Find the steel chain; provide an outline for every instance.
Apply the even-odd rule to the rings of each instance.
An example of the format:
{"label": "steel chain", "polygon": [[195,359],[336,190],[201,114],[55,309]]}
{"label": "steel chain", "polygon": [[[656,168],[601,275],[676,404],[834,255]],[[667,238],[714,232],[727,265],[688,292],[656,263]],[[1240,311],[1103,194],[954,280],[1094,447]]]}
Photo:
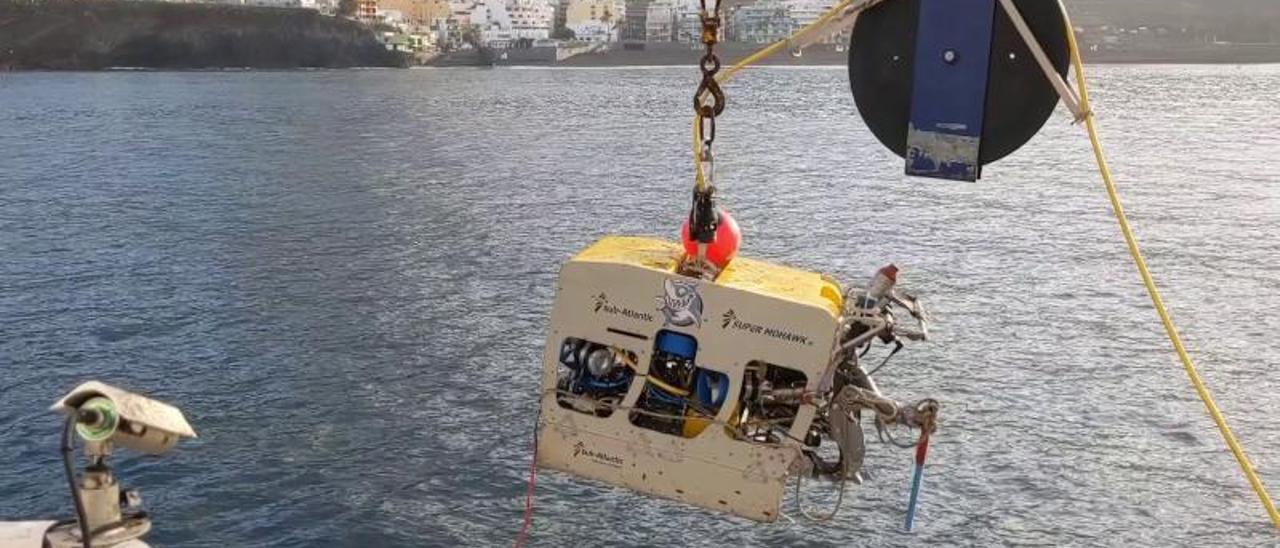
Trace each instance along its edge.
{"label": "steel chain", "polygon": [[[702,141],[702,161],[711,161],[712,156],[711,151],[716,133],[715,118],[723,112],[726,102],[724,93],[715,77],[721,67],[721,63],[715,52],[714,46],[718,41],[721,21],[720,16],[720,0],[700,0],[702,30],[701,39],[706,49],[700,63],[702,79],[695,93],[694,102],[695,110],[700,119]],[[708,10],[708,2],[713,2],[714,6]]]}

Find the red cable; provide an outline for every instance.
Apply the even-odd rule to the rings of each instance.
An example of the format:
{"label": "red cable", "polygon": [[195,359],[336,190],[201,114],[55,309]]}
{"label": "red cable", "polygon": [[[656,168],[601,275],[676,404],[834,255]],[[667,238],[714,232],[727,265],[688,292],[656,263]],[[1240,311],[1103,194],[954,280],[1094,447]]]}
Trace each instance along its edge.
{"label": "red cable", "polygon": [[917,444],[915,457],[915,461],[918,466],[923,466],[927,456],[929,441],[929,432],[924,429]]}
{"label": "red cable", "polygon": [[523,524],[521,529],[514,544],[515,548],[521,548],[524,544],[532,521],[533,513],[533,497],[536,483],[537,465],[536,465],[538,441],[538,421],[535,419],[535,427],[533,437],[533,453],[531,457],[531,462],[526,494],[524,518]]}

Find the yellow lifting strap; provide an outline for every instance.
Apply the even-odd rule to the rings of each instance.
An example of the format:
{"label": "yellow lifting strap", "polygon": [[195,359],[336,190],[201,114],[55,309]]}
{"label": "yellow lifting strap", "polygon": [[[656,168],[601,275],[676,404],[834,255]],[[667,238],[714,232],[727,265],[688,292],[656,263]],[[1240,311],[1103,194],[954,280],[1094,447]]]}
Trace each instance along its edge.
{"label": "yellow lifting strap", "polygon": [[[1251,486],[1259,498],[1275,527],[1280,528],[1280,515],[1240,443],[1235,437],[1186,350],[1179,334],[1170,317],[1141,252],[1124,211],[1103,151],[1090,105],[1083,65],[1073,27],[1064,5],[1063,13],[1070,52],[1079,94],[1079,106],[1101,176],[1115,216],[1130,253],[1168,337],[1183,366],[1190,381],[1212,418]],[[790,44],[801,41],[805,35],[839,17],[846,17],[878,3],[881,0],[842,0],[817,20],[796,32],[788,39],[775,42],[738,61],[718,77],[719,82],[726,82],[742,69],[776,53]],[[696,116],[693,125],[693,150],[696,184],[702,189],[706,179],[700,159],[701,147],[701,126]],[[844,13],[852,6],[851,13]]]}

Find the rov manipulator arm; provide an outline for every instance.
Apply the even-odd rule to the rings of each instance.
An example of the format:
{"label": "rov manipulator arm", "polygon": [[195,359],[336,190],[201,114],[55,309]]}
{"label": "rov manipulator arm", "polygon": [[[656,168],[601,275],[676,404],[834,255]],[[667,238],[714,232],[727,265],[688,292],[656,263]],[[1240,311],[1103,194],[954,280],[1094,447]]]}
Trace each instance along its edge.
{"label": "rov manipulator arm", "polygon": [[[882,394],[872,375],[905,346],[904,341],[922,341],[928,339],[927,314],[918,298],[894,290],[897,269],[891,265],[880,270],[867,288],[846,292],[840,325],[839,345],[833,352],[830,364],[815,393],[799,388],[773,388],[764,384],[759,389],[761,405],[785,409],[785,404],[810,403],[818,407],[811,429],[804,438],[802,450],[807,458],[797,461],[795,473],[841,481],[851,479],[861,483],[861,471],[865,449],[861,420],[864,411],[872,413],[879,438],[901,448],[915,448],[935,430],[939,406],[937,400],[925,399],[912,403],[898,402]],[[870,372],[862,366],[861,359],[876,340],[893,347],[888,355]],[[915,441],[903,443],[893,437],[891,427],[919,429],[922,434]],[[834,444],[839,456],[834,462],[823,458],[822,454],[830,454],[829,446],[824,450],[824,442]],[[915,320],[915,326],[900,325],[895,315],[904,312]]]}

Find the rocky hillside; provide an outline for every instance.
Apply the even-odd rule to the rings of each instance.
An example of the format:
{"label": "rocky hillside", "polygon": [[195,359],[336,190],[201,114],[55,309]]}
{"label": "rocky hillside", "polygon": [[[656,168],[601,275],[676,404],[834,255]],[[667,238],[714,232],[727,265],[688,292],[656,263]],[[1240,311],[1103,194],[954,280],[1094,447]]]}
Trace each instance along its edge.
{"label": "rocky hillside", "polygon": [[376,39],[372,31],[357,23],[340,18],[323,16],[311,10],[109,0],[0,0],[0,69],[66,69],[91,70],[112,67],[140,67],[178,69],[230,67],[276,68],[376,66],[402,66],[407,62],[401,55],[387,51]]}

